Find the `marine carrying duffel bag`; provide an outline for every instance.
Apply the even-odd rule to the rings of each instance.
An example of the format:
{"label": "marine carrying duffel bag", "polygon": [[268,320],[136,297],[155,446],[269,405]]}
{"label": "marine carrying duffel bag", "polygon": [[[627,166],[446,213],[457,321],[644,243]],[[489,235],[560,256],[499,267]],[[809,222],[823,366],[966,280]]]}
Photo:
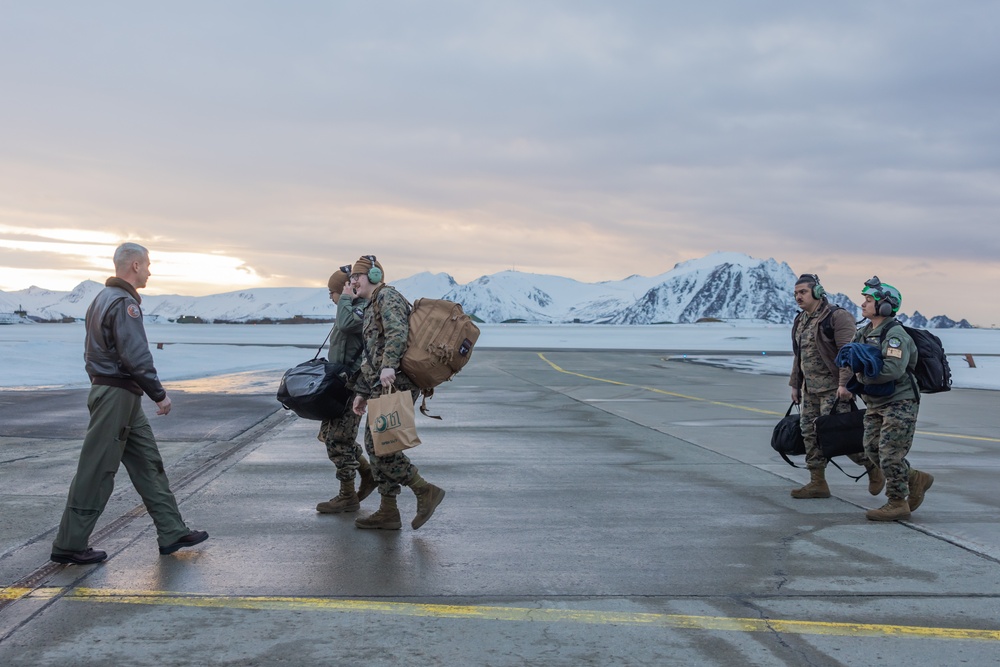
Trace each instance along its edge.
{"label": "marine carrying duffel bag", "polygon": [[293,411],[300,417],[312,420],[326,420],[338,418],[348,409],[347,403],[351,395],[345,384],[348,368],[342,364],[318,357],[332,332],[332,328],[313,358],[286,371],[280,381],[276,398],[285,408]]}

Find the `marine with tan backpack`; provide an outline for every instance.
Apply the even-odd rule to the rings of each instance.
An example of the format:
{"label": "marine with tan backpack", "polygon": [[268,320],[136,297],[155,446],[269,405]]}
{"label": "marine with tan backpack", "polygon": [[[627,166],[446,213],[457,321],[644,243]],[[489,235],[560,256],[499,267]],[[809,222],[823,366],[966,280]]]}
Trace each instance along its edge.
{"label": "marine with tan backpack", "polygon": [[424,415],[436,419],[441,417],[427,413],[426,400],[433,396],[434,388],[453,377],[467,365],[481,331],[458,303],[442,299],[420,298],[411,305],[408,319],[409,329],[406,349],[400,361],[400,368],[421,391],[423,398],[420,409]]}
{"label": "marine with tan backpack", "polygon": [[[360,372],[353,380],[356,395],[351,409],[359,416],[369,411],[369,420],[365,428],[365,448],[369,455],[381,499],[379,508],[375,513],[355,520],[355,526],[364,529],[399,530],[402,524],[396,499],[402,486],[410,487],[416,498],[418,506],[410,527],[417,530],[429,520],[445,497],[445,490],[425,479],[404,450],[376,452],[375,434],[412,421],[412,407],[422,392],[426,396],[437,384],[451,377],[467,363],[478,336],[478,330],[460,309],[449,308],[445,317],[436,316],[439,307],[428,308],[422,300],[412,307],[396,289],[384,283],[384,274],[373,255],[364,255],[353,265],[349,283],[357,296],[368,300],[362,325],[363,359]],[[408,419],[403,410],[370,410],[370,402],[405,392],[410,407]],[[418,363],[415,371],[406,369],[406,355]],[[410,424],[415,436],[415,424]]]}

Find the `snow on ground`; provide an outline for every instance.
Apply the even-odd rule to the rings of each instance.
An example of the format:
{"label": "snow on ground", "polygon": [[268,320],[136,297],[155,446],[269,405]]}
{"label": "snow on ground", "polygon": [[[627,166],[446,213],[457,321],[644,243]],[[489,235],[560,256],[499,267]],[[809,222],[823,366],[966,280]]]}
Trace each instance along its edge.
{"label": "snow on ground", "polygon": [[[483,325],[477,348],[556,349],[628,349],[661,351],[667,357],[727,367],[744,372],[787,375],[791,362],[790,326],[759,323],[726,323],[630,326],[601,325]],[[203,325],[147,324],[147,333],[160,376],[169,389],[230,392],[271,391],[284,370],[312,357],[329,330],[327,325]],[[90,384],[83,368],[83,324],[0,325],[0,389],[23,389],[84,387]],[[944,330],[934,330],[948,350],[955,388],[1000,389],[1000,329]],[[973,353],[976,368],[970,368],[963,355]]]}

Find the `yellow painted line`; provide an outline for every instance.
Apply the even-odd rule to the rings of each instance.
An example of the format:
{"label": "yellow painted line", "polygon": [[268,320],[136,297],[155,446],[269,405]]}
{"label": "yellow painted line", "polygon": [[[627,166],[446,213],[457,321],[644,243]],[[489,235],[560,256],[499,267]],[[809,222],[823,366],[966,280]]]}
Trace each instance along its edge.
{"label": "yellow painted line", "polygon": [[699,402],[705,402],[710,404],[742,410],[771,415],[782,415],[777,412],[729,403],[709,400],[704,398],[672,392],[652,387],[643,386],[586,375],[566,370],[549,360],[541,353],[537,353],[539,357],[557,371],[569,375],[600,382],[621,386],[633,387],[656,393]]}
{"label": "yellow painted line", "polygon": [[989,437],[985,436],[972,436],[948,433],[930,432],[917,430],[916,433],[920,435],[941,437],[989,442],[993,442],[995,443],[1000,442],[1000,438]]}
{"label": "yellow painted line", "polygon": [[[604,383],[641,389],[655,393],[726,407],[763,414],[781,416],[783,413],[741,405],[709,400],[704,398],[666,391],[653,387],[644,386],[591,376],[566,370],[546,358],[543,353],[537,353],[539,357],[557,371],[564,374]],[[1000,443],[1000,438],[984,436],[974,436],[949,433],[929,432],[917,430],[916,434],[920,435],[989,442]]]}
{"label": "yellow painted line", "polygon": [[84,602],[207,608],[348,613],[367,613],[409,617],[516,622],[569,623],[597,625],[623,625],[698,630],[750,633],[760,632],[855,637],[899,637],[941,640],[1000,641],[1000,630],[990,630],[856,623],[821,622],[789,620],[581,610],[463,605],[425,604],[304,597],[264,596],[225,596],[148,591],[82,588],[73,589],[41,588],[26,594],[28,598],[52,598],[64,592],[63,600]]}
{"label": "yellow painted line", "polygon": [[32,592],[32,589],[28,588],[14,587],[2,587],[0,590],[0,600],[15,600],[26,596]]}

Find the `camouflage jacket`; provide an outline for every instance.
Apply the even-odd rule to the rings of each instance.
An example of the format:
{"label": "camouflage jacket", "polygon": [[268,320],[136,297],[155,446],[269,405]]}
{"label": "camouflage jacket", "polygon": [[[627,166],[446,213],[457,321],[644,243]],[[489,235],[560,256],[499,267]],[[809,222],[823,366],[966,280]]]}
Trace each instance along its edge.
{"label": "camouflage jacket", "polygon": [[[802,388],[804,383],[807,389],[813,391],[835,390],[839,386],[846,386],[851,377],[850,368],[838,368],[836,362],[837,354],[842,347],[852,341],[857,330],[853,318],[847,310],[840,308],[833,308],[825,299],[811,316],[803,310],[795,318],[792,329],[793,343],[793,365],[788,385],[795,388]],[[833,331],[833,339],[827,336],[822,323],[830,316],[830,325]]]}
{"label": "camouflage jacket", "polygon": [[395,288],[385,285],[379,285],[372,294],[371,300],[365,309],[362,330],[364,350],[362,356],[361,371],[353,387],[357,394],[365,398],[371,398],[381,395],[382,389],[378,379],[383,368],[393,368],[396,372],[396,389],[407,390],[415,389],[415,385],[400,369],[400,362],[406,349],[409,330],[409,321],[410,307],[407,301]]}
{"label": "camouflage jacket", "polygon": [[[883,384],[895,380],[895,391],[889,396],[880,396],[862,395],[864,402],[871,407],[879,407],[889,403],[909,399],[920,399],[914,388],[915,383],[910,375],[916,365],[918,355],[915,343],[902,327],[894,327],[888,334],[880,349],[883,361],[882,372],[876,377],[869,377],[857,374],[858,381],[864,384]],[[895,318],[886,318],[877,328],[869,322],[857,332],[853,342],[879,347],[881,333]]]}

